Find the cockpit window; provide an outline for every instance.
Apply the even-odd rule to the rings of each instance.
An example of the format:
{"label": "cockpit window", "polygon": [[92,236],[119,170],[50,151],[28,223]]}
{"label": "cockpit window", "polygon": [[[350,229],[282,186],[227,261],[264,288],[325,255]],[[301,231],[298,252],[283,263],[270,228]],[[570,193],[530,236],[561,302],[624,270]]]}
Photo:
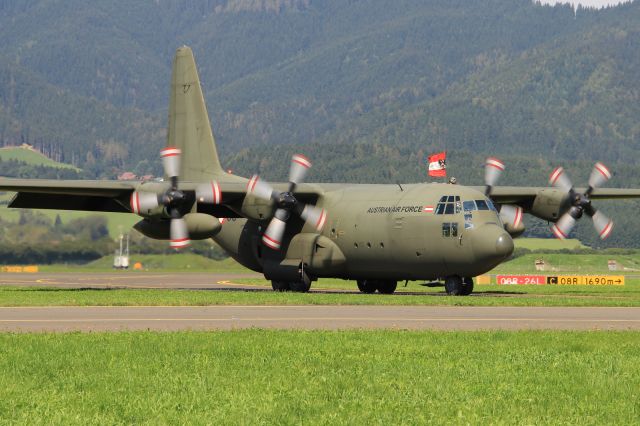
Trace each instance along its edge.
{"label": "cockpit window", "polygon": [[464,201],[463,204],[463,209],[465,212],[470,211],[476,210],[476,206],[474,201]]}
{"label": "cockpit window", "polygon": [[436,207],[435,212],[436,215],[452,214],[456,214],[462,212],[462,204],[459,196],[442,196],[440,201]]}
{"label": "cockpit window", "polygon": [[489,208],[485,200],[476,200],[476,205],[478,210],[489,210]]}
{"label": "cockpit window", "polygon": [[489,199],[484,199],[486,200],[464,201],[463,206],[465,212],[470,212],[476,210],[480,210],[485,211],[490,210],[497,211],[494,205]]}

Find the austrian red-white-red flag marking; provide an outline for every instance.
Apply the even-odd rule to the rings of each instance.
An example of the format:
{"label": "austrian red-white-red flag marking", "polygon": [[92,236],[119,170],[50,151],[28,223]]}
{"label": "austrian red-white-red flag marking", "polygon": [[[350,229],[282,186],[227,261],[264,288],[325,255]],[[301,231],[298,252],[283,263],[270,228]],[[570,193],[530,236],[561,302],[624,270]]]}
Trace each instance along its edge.
{"label": "austrian red-white-red flag marking", "polygon": [[433,213],[434,211],[434,207],[432,206],[424,206],[422,211],[425,213]]}
{"label": "austrian red-white-red flag marking", "polygon": [[436,177],[447,177],[446,170],[446,152],[441,152],[436,154],[430,155],[428,158],[428,172],[429,176]]}

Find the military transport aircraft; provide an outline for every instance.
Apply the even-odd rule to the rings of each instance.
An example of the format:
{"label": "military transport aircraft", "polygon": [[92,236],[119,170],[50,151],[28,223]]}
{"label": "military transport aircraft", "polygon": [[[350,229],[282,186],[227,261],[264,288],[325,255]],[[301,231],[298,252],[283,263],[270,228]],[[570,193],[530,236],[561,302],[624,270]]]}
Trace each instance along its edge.
{"label": "military transport aircraft", "polygon": [[597,232],[604,239],[612,232],[613,222],[590,204],[593,199],[640,197],[639,189],[604,189],[599,187],[611,177],[610,171],[598,162],[591,175],[588,188],[574,188],[563,169],[558,167],[551,175],[551,187],[497,187],[496,183],[505,165],[491,157],[486,162],[485,187],[432,183],[398,185],[302,183],[312,161],[301,155],[293,155],[288,183],[271,184],[256,176],[248,179],[225,172],[220,164],[192,52],[187,46],[178,49],[174,58],[170,100],[167,145],[161,152],[165,175],[163,181],[95,181],[16,179],[0,179],[0,190],[17,192],[8,207],[135,213],[143,218],[133,227],[152,239],[168,239],[172,248],[183,248],[192,240],[212,238],[238,262],[270,279],[274,290],[308,291],[312,282],[322,276],[357,280],[358,289],[365,293],[393,293],[399,280],[444,280],[447,294],[468,295],[473,291],[473,277],[487,272],[509,257],[513,250],[512,238],[524,232],[523,214],[528,213],[553,223],[552,230],[558,238],[565,238],[583,213],[591,217]]}

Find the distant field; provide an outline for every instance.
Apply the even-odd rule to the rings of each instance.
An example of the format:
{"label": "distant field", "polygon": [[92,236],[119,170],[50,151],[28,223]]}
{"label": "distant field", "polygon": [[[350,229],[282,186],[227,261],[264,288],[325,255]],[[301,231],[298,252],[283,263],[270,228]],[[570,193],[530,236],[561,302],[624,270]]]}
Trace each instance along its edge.
{"label": "distant field", "polygon": [[[489,273],[493,274],[514,273],[535,273],[552,274],[556,272],[568,273],[572,272],[582,274],[608,273],[615,274],[626,273],[640,274],[640,252],[637,254],[628,255],[600,254],[574,254],[560,253],[528,254],[502,264]],[[608,269],[608,260],[615,260],[626,269],[621,271],[611,272]],[[535,261],[539,259],[544,260],[546,264],[546,269],[542,272],[537,272],[535,266]]]}
{"label": "distant field", "polygon": [[55,161],[36,151],[19,147],[11,147],[9,148],[0,148],[0,159],[4,161],[13,160],[22,161],[32,165],[43,165],[48,167],[67,168],[75,170],[81,170],[69,164],[61,163]]}
{"label": "distant field", "polygon": [[[248,270],[230,258],[222,260],[214,260],[200,255],[189,253],[167,254],[166,256],[161,254],[149,255],[144,255],[132,254],[130,257],[130,271],[121,271],[123,273],[166,272],[187,272],[191,271],[196,272],[208,271],[213,272],[247,272]],[[58,264],[41,266],[39,271],[48,272],[109,272],[113,271],[113,256],[107,256],[93,262],[82,265],[62,265]],[[135,262],[140,262],[143,268],[140,272],[132,269]]]}
{"label": "distant field", "polygon": [[637,397],[640,386],[640,332],[475,332],[344,331],[340,332],[246,330],[229,332],[18,334],[0,334],[0,410],[4,423],[32,424],[35,419],[44,424],[427,424],[636,424],[638,419]]}
{"label": "distant field", "polygon": [[568,249],[570,250],[578,248],[587,248],[579,240],[575,239],[560,240],[553,238],[546,239],[542,238],[521,238],[523,237],[514,239],[515,247],[518,248],[525,248],[531,250],[557,250]]}

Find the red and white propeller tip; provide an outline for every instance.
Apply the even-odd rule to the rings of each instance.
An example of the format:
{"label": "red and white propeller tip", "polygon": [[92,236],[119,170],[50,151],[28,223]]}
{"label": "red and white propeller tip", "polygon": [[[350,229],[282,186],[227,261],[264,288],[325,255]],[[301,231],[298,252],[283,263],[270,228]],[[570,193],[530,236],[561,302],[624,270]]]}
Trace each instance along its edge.
{"label": "red and white propeller tip", "polygon": [[601,162],[597,162],[594,166],[594,168],[591,173],[589,180],[589,186],[592,188],[596,188],[600,186],[610,179],[612,175],[611,171]]}
{"label": "red and white propeller tip", "polygon": [[181,249],[186,247],[190,245],[190,241],[187,226],[185,220],[182,218],[178,218],[174,219],[171,219],[170,228],[170,246],[175,249]]}
{"label": "red and white propeller tip", "polygon": [[181,150],[175,147],[166,147],[160,151],[162,160],[165,173],[168,177],[173,178],[179,176],[180,172],[180,162]]}
{"label": "red and white propeller tip", "polygon": [[270,184],[263,180],[257,175],[254,175],[249,181],[247,185],[247,192],[252,194],[257,197],[266,200],[270,200],[274,191]]}
{"label": "red and white propeller tip", "polygon": [[518,228],[521,224],[523,219],[523,211],[522,207],[511,205],[502,205],[500,208],[500,217],[504,223],[509,225],[514,228]]}
{"label": "red and white propeller tip", "polygon": [[136,191],[131,194],[130,200],[130,204],[131,210],[134,214],[140,214],[156,208],[159,206],[158,197],[157,193],[149,192],[140,192]]}
{"label": "red and white propeller tip", "polygon": [[493,187],[497,182],[499,178],[505,169],[504,163],[500,160],[494,157],[488,157],[485,162],[485,185],[489,187]]}
{"label": "red and white propeller tip", "polygon": [[552,226],[552,231],[557,238],[562,240],[567,239],[569,235],[574,226],[575,226],[576,220],[568,211],[554,224]]}
{"label": "red and white propeller tip", "polygon": [[308,171],[312,165],[311,161],[306,157],[300,154],[296,154],[292,156],[289,177],[289,181],[292,183],[297,184],[301,183],[304,179]]}
{"label": "red and white propeller tip", "polygon": [[572,183],[570,179],[565,172],[563,167],[556,167],[551,174],[549,180],[550,185],[561,189],[566,192],[569,192],[573,187]]}
{"label": "red and white propeller tip", "polygon": [[262,240],[264,244],[270,248],[275,250],[279,250],[282,244],[282,238],[283,238],[286,226],[286,222],[283,221],[274,216],[272,219],[263,235]]}
{"label": "red and white propeller tip", "polygon": [[600,212],[601,211],[596,211],[592,218],[594,227],[600,238],[603,240],[609,237],[613,229],[614,224],[612,220],[608,218],[605,214]]}
{"label": "red and white propeller tip", "polygon": [[324,209],[310,205],[306,205],[300,214],[303,220],[313,226],[319,232],[321,232],[323,228],[326,221],[326,213]]}
{"label": "red and white propeller tip", "polygon": [[215,204],[220,204],[222,199],[222,194],[219,183],[215,181],[205,184],[201,184],[196,187],[196,198],[200,203]]}

